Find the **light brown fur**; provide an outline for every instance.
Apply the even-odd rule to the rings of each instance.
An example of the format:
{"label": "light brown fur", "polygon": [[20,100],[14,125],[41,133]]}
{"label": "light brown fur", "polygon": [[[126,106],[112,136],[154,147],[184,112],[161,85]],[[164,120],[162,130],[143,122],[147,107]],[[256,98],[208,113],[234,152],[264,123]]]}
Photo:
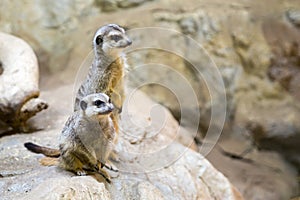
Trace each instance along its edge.
{"label": "light brown fur", "polygon": [[59,158],[47,157],[43,157],[45,158],[41,158],[39,161],[41,165],[48,166],[58,166],[59,164]]}

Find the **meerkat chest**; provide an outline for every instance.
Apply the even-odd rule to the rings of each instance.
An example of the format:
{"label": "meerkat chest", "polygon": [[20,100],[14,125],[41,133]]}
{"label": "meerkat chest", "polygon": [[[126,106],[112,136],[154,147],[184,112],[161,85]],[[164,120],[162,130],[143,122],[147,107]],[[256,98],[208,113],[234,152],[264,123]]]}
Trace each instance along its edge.
{"label": "meerkat chest", "polygon": [[102,131],[101,128],[97,122],[97,121],[82,120],[78,125],[79,126],[75,128],[77,129],[76,136],[84,146],[91,148],[92,148],[98,144],[96,143],[100,143],[101,141],[101,135]]}
{"label": "meerkat chest", "polygon": [[121,58],[119,59],[118,59],[109,66],[106,71],[108,71],[104,74],[106,74],[106,78],[105,79],[107,82],[107,89],[116,88],[123,76],[124,72],[123,60]]}
{"label": "meerkat chest", "polygon": [[81,142],[90,153],[91,155],[95,155],[98,160],[103,160],[106,154],[106,152],[110,151],[111,147],[111,144],[113,140],[113,135],[111,131],[111,127],[109,123],[105,122],[95,121],[91,121],[93,122],[86,122],[86,129],[83,131],[81,131],[80,138]]}

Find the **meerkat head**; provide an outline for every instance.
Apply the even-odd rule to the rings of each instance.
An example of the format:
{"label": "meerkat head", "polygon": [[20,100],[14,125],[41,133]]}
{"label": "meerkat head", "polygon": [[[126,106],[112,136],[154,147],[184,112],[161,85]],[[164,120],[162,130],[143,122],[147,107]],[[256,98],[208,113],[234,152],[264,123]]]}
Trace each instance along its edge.
{"label": "meerkat head", "polygon": [[131,39],[127,36],[124,29],[119,26],[115,24],[108,24],[98,29],[95,34],[93,41],[94,48],[96,53],[103,53],[103,51],[106,55],[113,56],[118,56],[119,53],[121,53],[122,49],[132,44],[132,43]]}
{"label": "meerkat head", "polygon": [[112,104],[111,100],[106,94],[102,93],[94,93],[96,94],[91,94],[84,97],[80,102],[80,106],[81,110],[85,113],[85,115],[89,117],[93,117],[97,118],[100,117],[104,117],[108,115],[110,115],[114,108],[113,104]]}

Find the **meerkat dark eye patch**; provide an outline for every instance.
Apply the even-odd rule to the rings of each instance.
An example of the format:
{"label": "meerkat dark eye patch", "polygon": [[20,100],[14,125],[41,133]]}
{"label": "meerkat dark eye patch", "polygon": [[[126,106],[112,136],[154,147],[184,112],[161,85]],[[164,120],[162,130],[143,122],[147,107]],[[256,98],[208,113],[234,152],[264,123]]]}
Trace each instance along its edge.
{"label": "meerkat dark eye patch", "polygon": [[94,100],[94,105],[98,107],[106,103],[100,100],[96,100],[95,102]]}
{"label": "meerkat dark eye patch", "polygon": [[118,35],[112,35],[110,36],[111,40],[114,40],[116,42],[122,39],[122,36]]}
{"label": "meerkat dark eye patch", "polygon": [[103,43],[103,39],[101,35],[97,36],[95,41],[97,45],[99,45]]}

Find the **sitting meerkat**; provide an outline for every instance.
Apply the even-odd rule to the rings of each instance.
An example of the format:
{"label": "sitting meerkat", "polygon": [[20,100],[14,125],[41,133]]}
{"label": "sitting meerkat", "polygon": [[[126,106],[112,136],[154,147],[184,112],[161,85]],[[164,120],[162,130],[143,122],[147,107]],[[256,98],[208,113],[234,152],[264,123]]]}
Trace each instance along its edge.
{"label": "sitting meerkat", "polygon": [[[60,138],[59,150],[45,147],[42,147],[32,143],[25,143],[24,146],[29,150],[36,153],[41,153],[47,156],[40,161],[44,165],[57,165],[62,168],[76,173],[78,175],[85,175],[89,172],[96,172],[100,174],[110,183],[110,176],[101,168],[105,167],[114,170],[106,165],[109,155],[113,148],[114,143],[115,131],[111,118],[109,117],[114,108],[109,97],[105,94],[101,93],[97,93],[88,95],[81,100],[79,105],[81,110],[76,111],[67,121],[62,131]],[[59,157],[58,159],[49,157]]]}

